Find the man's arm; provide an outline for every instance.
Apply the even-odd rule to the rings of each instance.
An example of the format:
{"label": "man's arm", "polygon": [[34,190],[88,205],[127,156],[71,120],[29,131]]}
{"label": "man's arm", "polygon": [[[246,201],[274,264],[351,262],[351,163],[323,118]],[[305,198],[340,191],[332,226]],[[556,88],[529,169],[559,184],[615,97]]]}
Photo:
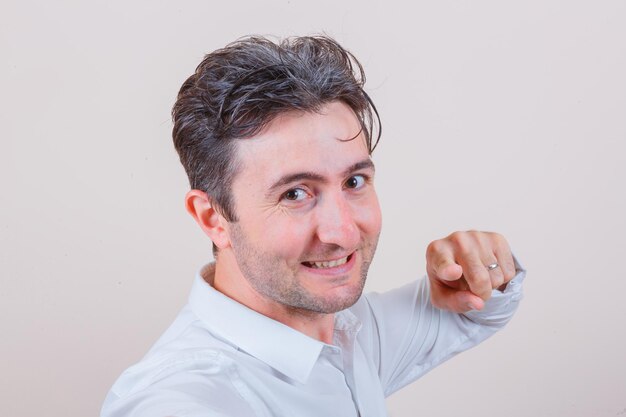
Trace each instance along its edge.
{"label": "man's arm", "polygon": [[[385,395],[389,395],[418,378],[453,356],[478,344],[502,328],[512,317],[522,296],[521,286],[525,273],[513,259],[506,243],[499,235],[476,232],[457,232],[439,241],[433,242],[428,251],[429,278],[419,280],[383,294],[368,294],[363,302],[355,306],[355,313],[362,319],[363,327],[359,336],[361,345],[373,360],[378,372]],[[480,264],[487,274],[468,268],[476,258],[492,263],[489,254],[494,255],[498,262],[506,265],[501,275],[491,274],[487,266]],[[513,271],[511,276],[507,262],[511,262]],[[473,291],[480,292],[479,297]],[[442,270],[445,279],[441,278]]]}

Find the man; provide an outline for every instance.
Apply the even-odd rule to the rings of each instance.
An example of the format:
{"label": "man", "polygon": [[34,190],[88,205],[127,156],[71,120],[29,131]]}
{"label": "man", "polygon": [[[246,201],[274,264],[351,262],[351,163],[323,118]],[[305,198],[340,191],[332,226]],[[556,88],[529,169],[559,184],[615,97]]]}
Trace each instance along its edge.
{"label": "man", "polygon": [[183,84],[173,110],[174,142],[193,188],[186,196],[187,209],[213,243],[216,262],[203,268],[194,282],[189,301],[175,321],[141,362],[125,371],[110,391],[101,412],[105,416],[386,416],[384,398],[457,353],[474,346],[504,326],[514,312],[520,298],[523,273],[515,263],[504,238],[495,233],[459,232],[432,243],[427,250],[428,278],[384,294],[361,295],[381,227],[381,215],[373,182],[375,169],[370,156],[378,140],[374,134],[376,109],[362,88],[365,78],[359,62],[336,42],[323,36],[288,39],[278,44],[263,38],[246,38],[206,56],[193,75]]}

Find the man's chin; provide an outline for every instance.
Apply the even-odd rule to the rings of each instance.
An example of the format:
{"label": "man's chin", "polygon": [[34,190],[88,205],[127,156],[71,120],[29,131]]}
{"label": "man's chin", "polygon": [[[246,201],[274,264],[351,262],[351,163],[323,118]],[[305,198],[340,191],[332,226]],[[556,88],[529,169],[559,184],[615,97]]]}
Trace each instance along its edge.
{"label": "man's chin", "polygon": [[328,290],[325,294],[320,296],[326,314],[332,314],[346,309],[354,305],[360,298],[363,292],[366,280],[367,271],[361,268],[361,272],[358,276],[354,276],[346,279],[344,283]]}
{"label": "man's chin", "polygon": [[329,295],[328,293],[323,296],[319,296],[316,300],[312,309],[313,310],[319,313],[328,314],[332,314],[346,309],[354,305],[358,301],[362,294],[364,286],[359,283],[354,286],[355,287],[349,288],[343,287],[334,289],[335,294]]}

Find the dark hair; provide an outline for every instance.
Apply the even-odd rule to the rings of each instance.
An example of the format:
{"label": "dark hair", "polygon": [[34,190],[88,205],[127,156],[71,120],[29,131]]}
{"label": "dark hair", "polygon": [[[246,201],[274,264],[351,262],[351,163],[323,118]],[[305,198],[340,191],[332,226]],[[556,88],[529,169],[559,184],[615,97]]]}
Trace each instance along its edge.
{"label": "dark hair", "polygon": [[[364,69],[353,55],[328,36],[287,38],[277,43],[263,37],[246,37],[205,56],[193,75],[183,83],[172,111],[174,144],[189,178],[191,188],[205,191],[218,211],[229,221],[237,220],[230,189],[238,168],[235,156],[235,139],[251,137],[259,132],[279,114],[289,111],[317,112],[328,102],[340,101],[349,106],[360,121],[370,154],[381,136],[380,120],[373,102],[363,90],[365,79]],[[376,139],[372,140],[375,125],[379,128]]]}

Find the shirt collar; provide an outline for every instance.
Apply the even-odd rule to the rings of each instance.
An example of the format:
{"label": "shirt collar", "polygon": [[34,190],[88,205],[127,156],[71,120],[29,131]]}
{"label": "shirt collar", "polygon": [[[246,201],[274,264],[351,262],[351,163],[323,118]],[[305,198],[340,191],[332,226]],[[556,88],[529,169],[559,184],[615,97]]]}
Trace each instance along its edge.
{"label": "shirt collar", "polygon": [[[210,263],[202,268],[196,275],[189,298],[190,307],[211,331],[287,376],[303,384],[306,382],[325,344],[283,324],[259,313],[228,297],[213,288],[210,284],[213,280],[216,264]],[[342,330],[347,325],[361,327],[353,313],[344,310],[335,316],[336,330]]]}

